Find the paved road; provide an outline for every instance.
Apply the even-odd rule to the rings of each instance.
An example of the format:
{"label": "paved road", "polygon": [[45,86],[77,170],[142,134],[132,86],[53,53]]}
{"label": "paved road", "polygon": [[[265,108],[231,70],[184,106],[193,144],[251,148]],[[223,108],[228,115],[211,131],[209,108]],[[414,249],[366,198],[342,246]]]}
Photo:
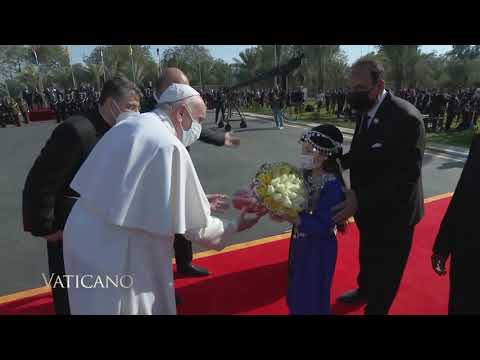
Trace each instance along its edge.
{"label": "paved road", "polygon": [[[56,125],[54,122],[42,122],[19,128],[10,126],[0,130],[0,216],[1,220],[0,237],[0,295],[44,285],[41,275],[48,272],[45,241],[23,232],[21,217],[21,193],[26,176],[40,150]],[[288,126],[282,131],[275,129],[271,121],[258,118],[248,118],[248,128],[239,130],[239,122],[232,122],[233,129],[241,139],[241,148],[233,149],[208,145],[199,142],[193,145],[191,155],[206,193],[213,193],[217,192],[231,194],[250,180],[259,166],[265,162],[284,161],[296,163],[300,147],[298,140],[305,128],[295,125]],[[464,160],[450,156],[426,154],[423,171],[425,195],[427,197],[453,191],[460,175]],[[254,229],[235,235],[234,242],[242,242],[278,234],[288,230],[288,226],[272,222],[265,217]],[[204,126],[214,126],[211,113]],[[234,216],[235,210],[229,210],[224,216]],[[345,151],[351,146],[346,136]],[[201,247],[195,246],[195,251],[200,251]]]}

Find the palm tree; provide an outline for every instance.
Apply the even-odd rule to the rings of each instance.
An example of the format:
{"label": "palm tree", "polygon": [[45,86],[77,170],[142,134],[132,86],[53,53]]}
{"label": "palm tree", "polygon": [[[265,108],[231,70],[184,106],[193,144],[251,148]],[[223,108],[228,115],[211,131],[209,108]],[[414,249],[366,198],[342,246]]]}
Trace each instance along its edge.
{"label": "palm tree", "polygon": [[378,49],[385,57],[390,65],[391,73],[394,83],[395,92],[399,92],[403,84],[407,80],[412,80],[415,76],[415,66],[420,57],[419,45],[377,45]]}
{"label": "palm tree", "polygon": [[256,47],[247,49],[239,54],[240,59],[235,58],[234,61],[239,70],[239,77],[242,79],[239,81],[242,81],[254,78],[257,72],[260,67],[259,58],[259,53]]}
{"label": "palm tree", "polygon": [[120,65],[119,61],[115,60],[114,60],[106,70],[107,77],[108,79],[112,79],[112,78],[123,74],[123,70]]}
{"label": "palm tree", "polygon": [[142,64],[134,63],[133,68],[134,77],[136,84],[142,84],[146,74],[144,66],[140,65]]}
{"label": "palm tree", "polygon": [[91,63],[93,64],[88,64],[86,70],[90,76],[90,81],[95,83],[96,85],[97,90],[100,91],[102,86],[101,85],[102,83],[101,78],[103,74],[104,68],[103,70],[103,65],[99,64],[95,64]]}

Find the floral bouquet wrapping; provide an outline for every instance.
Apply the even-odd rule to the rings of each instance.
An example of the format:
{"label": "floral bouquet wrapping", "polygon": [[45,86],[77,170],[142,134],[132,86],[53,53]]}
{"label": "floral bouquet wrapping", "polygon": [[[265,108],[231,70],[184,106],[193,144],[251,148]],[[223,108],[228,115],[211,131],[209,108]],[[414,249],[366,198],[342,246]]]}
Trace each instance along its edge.
{"label": "floral bouquet wrapping", "polygon": [[265,164],[261,166],[250,186],[234,194],[233,199],[233,206],[237,209],[247,208],[247,212],[261,212],[264,208],[273,215],[283,217],[296,218],[300,212],[304,209],[306,198],[306,192],[302,175],[296,168],[286,163],[276,163],[272,164]]}

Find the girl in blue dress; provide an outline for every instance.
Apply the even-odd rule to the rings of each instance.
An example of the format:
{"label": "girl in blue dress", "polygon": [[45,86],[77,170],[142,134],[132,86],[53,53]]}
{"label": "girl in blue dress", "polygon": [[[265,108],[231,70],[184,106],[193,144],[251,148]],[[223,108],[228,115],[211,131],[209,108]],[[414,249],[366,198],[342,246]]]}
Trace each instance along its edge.
{"label": "girl in blue dress", "polygon": [[344,200],[344,190],[345,184],[339,159],[342,154],[343,135],[334,125],[321,125],[306,132],[299,141],[302,145],[301,164],[304,171],[304,179],[308,194],[308,199],[304,210],[294,222],[290,244],[289,259],[289,276],[287,302],[290,314],[295,315],[323,315],[330,314],[330,295],[337,254],[337,247],[336,230],[345,231],[346,224],[335,224],[332,219],[333,214],[331,208]]}

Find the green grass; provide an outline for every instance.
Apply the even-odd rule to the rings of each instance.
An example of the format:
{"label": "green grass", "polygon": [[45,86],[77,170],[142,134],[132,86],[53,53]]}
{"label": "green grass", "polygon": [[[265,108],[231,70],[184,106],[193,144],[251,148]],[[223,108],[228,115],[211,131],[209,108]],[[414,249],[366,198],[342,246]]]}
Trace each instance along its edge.
{"label": "green grass", "polygon": [[445,134],[446,133],[427,133],[427,142],[437,145],[456,146],[464,147],[469,148],[471,144],[473,137],[475,134],[475,130],[470,129],[464,131]]}

